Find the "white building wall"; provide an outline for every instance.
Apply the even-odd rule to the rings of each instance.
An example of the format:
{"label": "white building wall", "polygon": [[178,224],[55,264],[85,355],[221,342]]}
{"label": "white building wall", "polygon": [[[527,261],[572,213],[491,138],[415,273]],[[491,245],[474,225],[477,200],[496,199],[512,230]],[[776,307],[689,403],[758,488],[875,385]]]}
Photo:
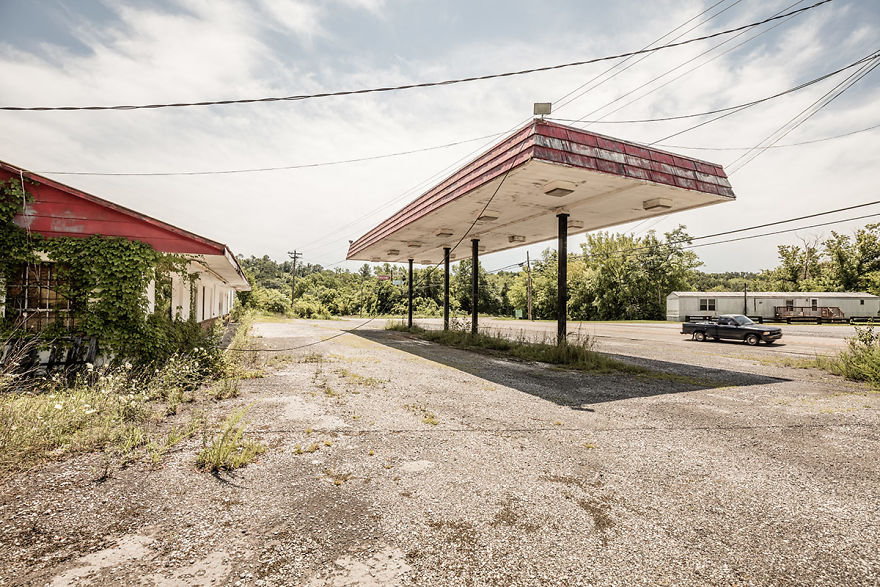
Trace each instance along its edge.
{"label": "white building wall", "polygon": [[195,297],[195,314],[194,319],[198,322],[214,319],[227,315],[231,311],[234,289],[213,274],[201,270],[201,266],[190,266],[189,271],[198,273],[198,277],[194,280],[190,280],[177,275],[172,275],[172,303],[176,317],[181,320],[190,320],[191,296]]}

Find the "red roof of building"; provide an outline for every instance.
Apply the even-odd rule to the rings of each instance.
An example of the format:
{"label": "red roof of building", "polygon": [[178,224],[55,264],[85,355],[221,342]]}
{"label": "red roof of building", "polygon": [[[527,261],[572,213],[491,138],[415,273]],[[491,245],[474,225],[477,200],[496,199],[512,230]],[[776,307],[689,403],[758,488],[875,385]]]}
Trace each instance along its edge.
{"label": "red roof of building", "polygon": [[168,253],[222,255],[227,248],[224,244],[208,239],[127,208],[37,174],[0,161],[0,181],[15,180],[24,180],[26,191],[34,197],[23,213],[16,216],[15,221],[19,226],[48,237],[86,237],[92,235],[113,236],[142,241],[152,246],[155,250]]}
{"label": "red roof of building", "polygon": [[26,191],[33,197],[24,210],[14,218],[14,222],[21,227],[49,238],[56,237],[68,237],[83,238],[93,235],[123,238],[145,242],[158,251],[167,253],[197,255],[226,258],[219,270],[212,264],[213,268],[239,287],[249,288],[249,284],[235,257],[225,244],[198,235],[122,206],[0,160],[0,182],[11,180],[24,182]]}

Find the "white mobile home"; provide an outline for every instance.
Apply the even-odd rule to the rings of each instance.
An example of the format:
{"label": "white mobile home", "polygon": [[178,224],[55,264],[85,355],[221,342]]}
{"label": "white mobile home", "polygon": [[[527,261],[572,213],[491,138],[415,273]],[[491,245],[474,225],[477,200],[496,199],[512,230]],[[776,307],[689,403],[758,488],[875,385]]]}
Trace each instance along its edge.
{"label": "white mobile home", "polygon": [[880,297],[863,292],[686,292],[676,291],[667,296],[667,321],[686,321],[689,316],[718,316],[724,314],[745,314],[749,316],[759,316],[766,320],[807,319],[814,319],[818,318],[831,320],[868,317],[876,317],[880,312]]}

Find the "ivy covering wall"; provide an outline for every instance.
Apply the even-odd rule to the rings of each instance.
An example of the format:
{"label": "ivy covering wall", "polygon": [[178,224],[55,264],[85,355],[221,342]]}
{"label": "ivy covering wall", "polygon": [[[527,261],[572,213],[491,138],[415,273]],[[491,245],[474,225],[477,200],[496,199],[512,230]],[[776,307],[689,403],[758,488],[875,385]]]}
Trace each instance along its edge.
{"label": "ivy covering wall", "polygon": [[[159,360],[177,351],[185,351],[194,346],[204,344],[204,335],[195,320],[182,321],[171,317],[170,282],[172,274],[178,274],[191,283],[198,276],[187,272],[188,259],[183,256],[157,252],[144,242],[97,235],[81,238],[65,237],[47,238],[39,234],[31,234],[14,223],[13,219],[32,198],[17,179],[0,183],[0,279],[4,284],[11,282],[23,264],[40,262],[40,252],[56,264],[59,284],[56,288],[57,293],[69,301],[74,332],[68,332],[59,325],[50,326],[40,334],[47,337],[71,334],[97,337],[101,350],[119,357],[136,359],[144,362]],[[7,337],[17,328],[15,311],[8,311],[0,328]],[[155,282],[157,312],[150,313],[147,292],[151,280]]]}

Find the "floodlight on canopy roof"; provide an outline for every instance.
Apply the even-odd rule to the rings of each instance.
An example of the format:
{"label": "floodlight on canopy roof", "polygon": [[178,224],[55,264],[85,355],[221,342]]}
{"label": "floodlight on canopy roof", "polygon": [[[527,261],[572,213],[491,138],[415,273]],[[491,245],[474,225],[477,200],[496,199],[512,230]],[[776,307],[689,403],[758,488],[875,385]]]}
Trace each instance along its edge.
{"label": "floodlight on canopy roof", "polygon": [[[736,199],[722,166],[543,120],[536,119],[510,135],[352,243],[346,259],[403,262],[412,257],[408,243],[419,243],[418,257],[421,262],[441,263],[445,247],[452,247],[463,238],[478,240],[488,253],[548,240],[557,235],[557,214],[569,214],[569,234],[589,231]],[[471,256],[462,245],[458,258]]]}

